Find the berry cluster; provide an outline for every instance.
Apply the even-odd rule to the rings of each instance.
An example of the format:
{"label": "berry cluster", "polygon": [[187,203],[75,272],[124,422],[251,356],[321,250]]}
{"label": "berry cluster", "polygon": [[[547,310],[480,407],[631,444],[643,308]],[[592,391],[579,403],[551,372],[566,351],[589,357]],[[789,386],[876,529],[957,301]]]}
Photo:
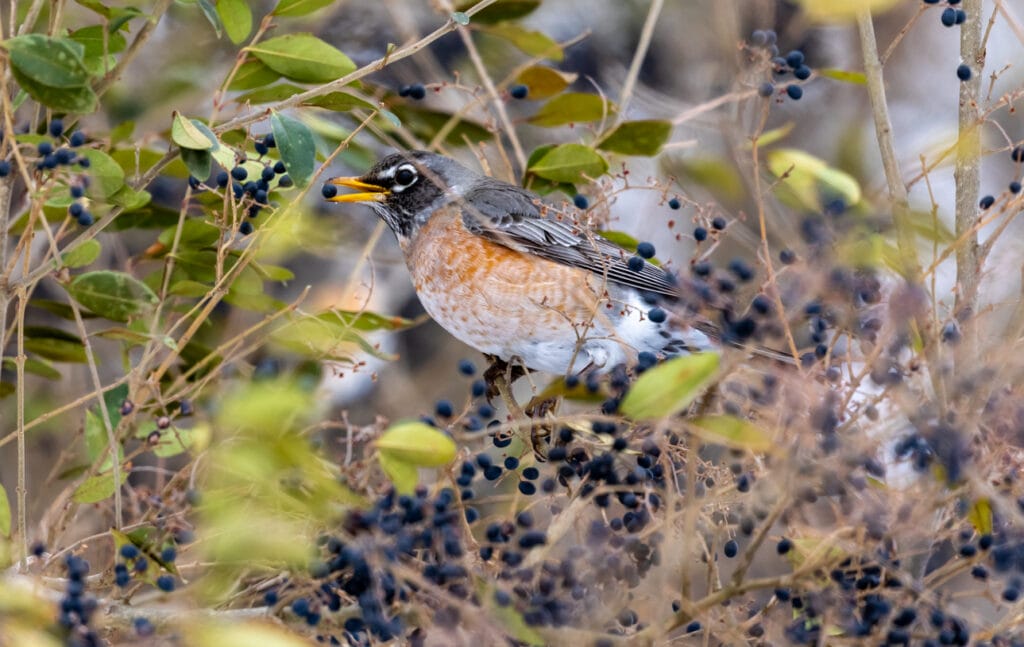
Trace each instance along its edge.
{"label": "berry cluster", "polygon": [[[806,81],[812,76],[812,69],[806,65],[804,53],[799,50],[793,50],[784,56],[780,56],[780,51],[777,45],[777,34],[771,30],[755,30],[748,40],[747,45],[752,50],[765,52],[770,60],[772,71],[775,77],[783,77],[791,72],[797,81]],[[797,83],[788,83],[785,88],[784,92],[791,100],[800,100],[803,95],[803,88]],[[763,97],[767,98],[775,95],[777,82],[773,80],[762,83],[758,88],[758,93]]]}
{"label": "berry cluster", "polygon": [[400,87],[398,93],[400,97],[407,97],[416,100],[421,100],[425,98],[426,94],[426,89],[424,85],[420,83],[413,83],[415,84],[404,85]]}
{"label": "berry cluster", "polygon": [[64,597],[60,601],[58,623],[67,633],[66,644],[70,647],[98,647],[104,643],[95,630],[90,627],[91,620],[98,606],[97,599],[86,591],[86,578],[90,569],[89,562],[75,555],[68,555],[64,562],[67,573],[67,585]]}

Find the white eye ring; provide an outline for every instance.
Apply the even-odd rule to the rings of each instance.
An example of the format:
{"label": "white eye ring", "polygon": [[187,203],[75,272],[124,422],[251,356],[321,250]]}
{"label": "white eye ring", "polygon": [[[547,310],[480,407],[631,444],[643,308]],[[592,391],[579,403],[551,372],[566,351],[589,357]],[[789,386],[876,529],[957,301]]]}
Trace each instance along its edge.
{"label": "white eye ring", "polygon": [[403,164],[396,169],[394,177],[397,186],[407,187],[414,183],[418,177],[418,174],[414,166],[410,164]]}

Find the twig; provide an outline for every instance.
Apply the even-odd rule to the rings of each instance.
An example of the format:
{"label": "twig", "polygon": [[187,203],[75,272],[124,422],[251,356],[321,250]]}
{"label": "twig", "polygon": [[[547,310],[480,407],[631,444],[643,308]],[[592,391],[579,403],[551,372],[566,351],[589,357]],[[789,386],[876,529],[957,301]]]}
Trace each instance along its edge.
{"label": "twig", "polygon": [[162,17],[168,9],[173,0],[158,0],[151,13],[149,18],[136,35],[133,40],[121,56],[114,68],[109,71],[94,87],[94,92],[101,97],[120,77],[126,68],[137,55],[156,27]]}
{"label": "twig", "polygon": [[911,283],[916,283],[922,273],[915,245],[915,235],[911,221],[907,190],[900,170],[893,137],[892,126],[887,104],[881,62],[879,58],[870,9],[863,8],[858,11],[857,21],[864,67],[877,138],[892,207],[903,274]]}
{"label": "twig", "polygon": [[632,98],[641,67],[649,48],[655,27],[664,4],[664,0],[652,0],[638,43],[619,98],[618,117],[620,121],[624,119],[627,111],[627,107]]}

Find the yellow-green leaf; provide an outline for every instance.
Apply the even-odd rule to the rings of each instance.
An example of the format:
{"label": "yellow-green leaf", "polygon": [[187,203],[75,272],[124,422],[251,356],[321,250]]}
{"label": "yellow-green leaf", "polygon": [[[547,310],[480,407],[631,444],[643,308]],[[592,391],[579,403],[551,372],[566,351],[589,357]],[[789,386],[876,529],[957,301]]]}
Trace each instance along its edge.
{"label": "yellow-green leaf", "polygon": [[355,70],[356,66],[348,56],[322,40],[308,33],[292,33],[269,39],[252,46],[247,49],[268,67],[284,76],[297,81],[312,83],[323,83],[335,80]]}
{"label": "yellow-green leaf", "polygon": [[4,487],[0,483],[0,534],[9,537],[11,532],[11,510],[7,493]]}
{"label": "yellow-green leaf", "polygon": [[860,85],[866,85],[866,75],[862,72],[849,71],[836,68],[823,68],[815,70],[817,74],[835,80]]}
{"label": "yellow-green leaf", "polygon": [[88,188],[88,196],[99,198],[110,198],[124,186],[125,172],[111,156],[104,152],[96,149],[87,149],[80,154],[90,160],[89,175],[91,182]]}
{"label": "yellow-green leaf", "polygon": [[560,126],[572,123],[584,123],[597,120],[614,111],[614,106],[597,95],[588,93],[566,93],[552,99],[540,108],[536,114],[529,119],[530,123],[537,126],[550,127]]}
{"label": "yellow-green leaf", "polygon": [[578,78],[578,74],[562,72],[546,66],[536,65],[523,70],[515,80],[528,88],[528,99],[546,99],[561,92]]}
{"label": "yellow-green leaf", "polygon": [[576,183],[586,179],[593,179],[601,176],[607,171],[608,165],[606,160],[599,154],[589,147],[574,143],[569,143],[556,146],[547,152],[534,164],[528,168],[529,172],[540,177],[557,182]]}
{"label": "yellow-green leaf", "polygon": [[820,210],[824,201],[830,201],[836,198],[840,198],[850,207],[860,202],[862,193],[859,184],[854,177],[838,169],[831,167],[823,160],[803,151],[795,149],[779,149],[771,151],[767,154],[768,167],[775,176],[781,179],[780,183],[801,206],[808,209]]}
{"label": "yellow-green leaf", "polygon": [[[113,495],[116,486],[113,471],[105,474],[96,475],[88,478],[77,487],[72,497],[75,502],[84,504],[97,503],[104,500]],[[120,471],[120,480],[122,484],[127,478],[127,470],[122,468]]]}
{"label": "yellow-green leaf", "polygon": [[253,16],[247,0],[217,0],[216,8],[228,37],[233,43],[238,44],[245,40],[252,30]]}
{"label": "yellow-green leaf", "polygon": [[529,30],[512,23],[503,23],[496,25],[481,28],[485,33],[489,33],[508,41],[521,51],[531,56],[547,58],[557,62],[562,61],[564,54],[558,43],[542,32]]}
{"label": "yellow-green leaf", "polygon": [[753,452],[768,452],[773,446],[772,438],[768,433],[748,421],[730,415],[715,415],[702,417],[692,421],[692,428],[705,442],[724,445]]}
{"label": "yellow-green leaf", "polygon": [[331,4],[335,0],[280,0],[274,10],[273,15],[284,17],[293,17],[306,15],[325,7]]}
{"label": "yellow-green leaf", "polygon": [[228,89],[233,91],[242,90],[248,90],[265,86],[281,78],[281,75],[262,63],[260,60],[254,58],[248,60],[240,66],[229,84]]}
{"label": "yellow-green leaf", "polygon": [[378,454],[378,460],[381,468],[392,483],[399,494],[411,494],[415,489],[418,484],[418,470],[415,466],[405,462],[388,453],[382,452]]}
{"label": "yellow-green leaf", "polygon": [[[517,19],[525,16],[532,12],[541,4],[541,0],[497,0],[489,6],[477,13],[472,17],[475,22],[483,24],[490,24]],[[457,4],[456,9],[463,12],[467,11],[477,4],[480,0],[463,0]]]}
{"label": "yellow-green leaf", "polygon": [[232,622],[208,620],[188,623],[182,627],[188,639],[182,643],[196,647],[239,647],[243,646],[276,647],[311,647],[314,643],[282,626],[267,621],[255,620]]}
{"label": "yellow-green leaf", "polygon": [[873,14],[878,14],[890,10],[898,4],[900,0],[797,0],[803,9],[805,18],[813,22],[822,23],[851,22],[855,20],[858,12],[865,10],[869,11]]}
{"label": "yellow-green leaf", "polygon": [[213,149],[216,144],[216,139],[209,137],[198,128],[192,121],[176,111],[173,114],[171,133],[171,140],[180,147],[186,149],[207,151]]}
{"label": "yellow-green leaf", "polygon": [[281,113],[273,112],[271,116],[271,125],[275,140],[283,162],[290,176],[297,186],[301,187],[306,185],[314,171],[316,150],[312,132],[304,123]]}
{"label": "yellow-green leaf", "polygon": [[652,156],[658,153],[668,138],[672,130],[672,122],[661,120],[640,120],[624,122],[620,124],[598,143],[598,148],[625,155],[633,155]]}
{"label": "yellow-green leaf", "polygon": [[707,352],[686,355],[667,360],[642,374],[623,399],[620,408],[623,414],[636,420],[664,418],[681,412],[698,396],[706,385],[715,377],[719,364],[719,357],[717,353]]}
{"label": "yellow-green leaf", "polygon": [[419,467],[437,467],[446,465],[455,459],[456,445],[453,439],[439,429],[418,421],[410,421],[397,423],[389,427],[375,443],[380,452],[398,460]]}
{"label": "yellow-green leaf", "polygon": [[101,244],[96,239],[90,239],[82,243],[70,251],[62,255],[62,263],[65,267],[72,268],[82,267],[90,264],[96,260],[101,252]]}
{"label": "yellow-green leaf", "polygon": [[978,498],[971,507],[968,513],[968,519],[979,535],[987,534],[991,534],[993,529],[993,516],[991,502],[986,498]]}
{"label": "yellow-green leaf", "polygon": [[84,45],[68,38],[55,38],[37,34],[28,34],[8,39],[2,42],[2,47],[7,50],[11,67],[25,78],[41,86],[56,89],[72,89],[86,87],[90,75],[83,62]]}

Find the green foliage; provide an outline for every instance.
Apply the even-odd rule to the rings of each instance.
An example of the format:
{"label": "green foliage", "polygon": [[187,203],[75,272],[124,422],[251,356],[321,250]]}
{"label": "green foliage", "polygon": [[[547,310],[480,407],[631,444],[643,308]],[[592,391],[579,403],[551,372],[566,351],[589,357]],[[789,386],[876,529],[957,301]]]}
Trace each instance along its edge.
{"label": "green foliage", "polygon": [[355,70],[355,65],[348,56],[322,40],[308,33],[294,33],[271,38],[246,49],[269,68],[280,75],[299,82],[320,83],[330,82]]}
{"label": "green foliage", "polygon": [[289,174],[298,186],[306,186],[315,168],[315,150],[312,133],[308,127],[300,121],[283,114],[274,112],[271,116],[271,126],[282,159]]}
{"label": "green foliage", "polygon": [[711,352],[707,352],[675,357],[642,374],[623,399],[621,405],[621,410],[623,414],[635,420],[659,419],[675,415],[687,408],[711,381],[719,367],[719,354]]}

